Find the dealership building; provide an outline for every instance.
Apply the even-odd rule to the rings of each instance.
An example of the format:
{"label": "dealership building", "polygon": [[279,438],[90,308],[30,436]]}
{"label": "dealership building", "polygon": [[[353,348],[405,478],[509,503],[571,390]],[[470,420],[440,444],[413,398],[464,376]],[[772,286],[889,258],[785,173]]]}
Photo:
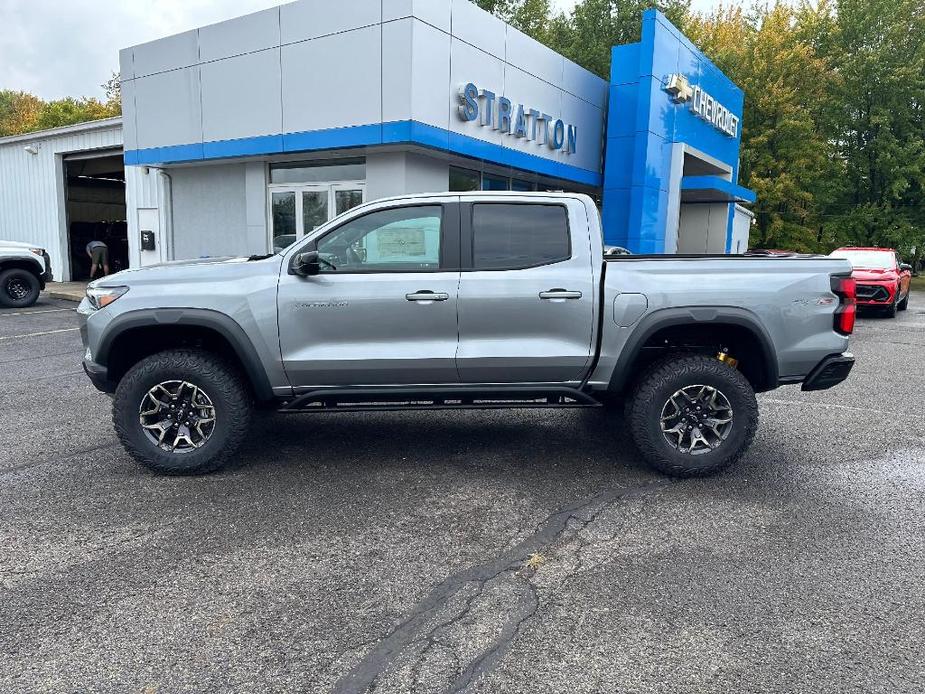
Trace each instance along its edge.
{"label": "dealership building", "polygon": [[396,195],[447,190],[576,191],[592,194],[602,207],[605,242],[639,253],[740,253],[747,248],[753,193],[737,184],[743,93],[657,10],[643,14],[641,42],[613,48],[610,81],[601,79],[466,0],[303,0],[121,50],[123,118],[0,139],[0,237],[45,245],[52,257],[56,279],[80,279],[86,272],[83,245],[98,236],[110,244],[119,267],[136,267],[173,259],[261,253],[283,246],[360,202]]}

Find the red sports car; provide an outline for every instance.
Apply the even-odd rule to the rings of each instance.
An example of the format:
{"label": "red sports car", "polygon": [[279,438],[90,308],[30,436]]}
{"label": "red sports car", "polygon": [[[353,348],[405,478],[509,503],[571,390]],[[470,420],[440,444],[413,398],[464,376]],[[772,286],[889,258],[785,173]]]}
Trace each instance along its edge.
{"label": "red sports car", "polygon": [[912,270],[911,266],[901,262],[895,250],[886,248],[843,247],[835,250],[830,255],[834,257],[849,259],[854,269],[852,276],[856,281],[857,301],[858,306],[875,307],[885,309],[888,315],[892,317],[908,307]]}

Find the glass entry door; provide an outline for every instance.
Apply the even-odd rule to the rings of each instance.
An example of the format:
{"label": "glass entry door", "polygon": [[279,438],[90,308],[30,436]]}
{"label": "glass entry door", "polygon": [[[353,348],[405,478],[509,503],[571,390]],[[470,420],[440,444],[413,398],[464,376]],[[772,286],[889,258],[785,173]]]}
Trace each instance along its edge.
{"label": "glass entry door", "polygon": [[300,237],[328,221],[330,208],[329,201],[330,193],[327,187],[314,189],[304,189],[300,192],[302,207],[302,227]]}
{"label": "glass entry door", "polygon": [[365,182],[356,181],[305,185],[270,185],[270,212],[272,247],[273,252],[278,252],[331,219],[365,202]]}

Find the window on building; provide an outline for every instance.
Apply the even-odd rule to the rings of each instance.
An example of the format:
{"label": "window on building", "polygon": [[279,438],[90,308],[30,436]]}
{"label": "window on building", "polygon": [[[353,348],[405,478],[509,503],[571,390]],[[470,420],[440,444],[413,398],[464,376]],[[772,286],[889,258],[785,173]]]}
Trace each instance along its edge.
{"label": "window on building", "polygon": [[366,179],[365,159],[361,158],[337,159],[308,162],[293,162],[270,165],[270,184],[299,183],[309,183],[343,181],[361,181]]}
{"label": "window on building", "polygon": [[449,190],[453,192],[458,192],[475,191],[480,190],[481,184],[481,173],[477,171],[450,166],[449,171]]}
{"label": "window on building", "polygon": [[511,189],[509,178],[488,174],[483,174],[482,183],[482,190],[489,191],[507,191]]}
{"label": "window on building", "polygon": [[512,179],[511,184],[511,191],[525,192],[536,191],[536,184],[529,181],[522,180],[518,179]]}
{"label": "window on building", "polygon": [[472,222],[473,265],[475,269],[492,270],[520,269],[558,262],[570,258],[570,248],[566,209],[562,205],[480,203],[473,205]]}
{"label": "window on building", "polygon": [[439,269],[440,258],[442,209],[440,205],[423,206],[382,210],[365,215],[347,222],[319,240],[316,246],[321,258],[326,262],[322,263],[322,272],[410,272]]}

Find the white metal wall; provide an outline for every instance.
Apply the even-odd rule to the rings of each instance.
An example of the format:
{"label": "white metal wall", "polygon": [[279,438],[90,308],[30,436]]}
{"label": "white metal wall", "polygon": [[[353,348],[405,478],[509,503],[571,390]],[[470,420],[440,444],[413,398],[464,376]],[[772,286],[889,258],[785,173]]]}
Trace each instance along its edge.
{"label": "white metal wall", "polygon": [[[122,148],[123,138],[121,119],[116,118],[20,136],[0,138],[0,239],[27,242],[46,248],[51,256],[55,280],[69,279],[70,274],[67,231],[66,226],[64,156],[73,153]],[[152,194],[147,182],[142,179],[136,182],[133,199],[127,189],[127,202],[132,217],[133,201]],[[137,230],[133,235],[131,218],[129,224],[130,263],[137,266],[138,248]],[[27,147],[37,149],[36,155],[26,151]]]}
{"label": "white metal wall", "polygon": [[[164,219],[166,206],[160,205],[162,186],[157,170],[146,167],[125,166],[126,188],[127,226],[130,268],[164,261],[169,257],[166,238],[162,230],[169,228],[169,220]],[[140,247],[140,232],[139,217],[153,213],[158,223],[154,225],[156,248],[155,252],[141,252]]]}
{"label": "white metal wall", "polygon": [[733,223],[732,238],[730,246],[730,252],[734,254],[743,253],[749,249],[750,232],[752,223],[755,216],[753,212],[737,204],[734,208],[734,218]]}

